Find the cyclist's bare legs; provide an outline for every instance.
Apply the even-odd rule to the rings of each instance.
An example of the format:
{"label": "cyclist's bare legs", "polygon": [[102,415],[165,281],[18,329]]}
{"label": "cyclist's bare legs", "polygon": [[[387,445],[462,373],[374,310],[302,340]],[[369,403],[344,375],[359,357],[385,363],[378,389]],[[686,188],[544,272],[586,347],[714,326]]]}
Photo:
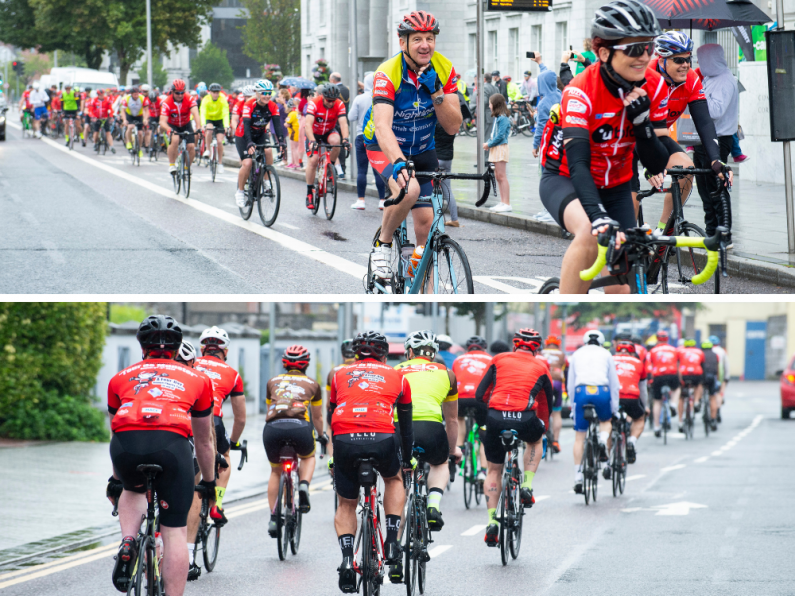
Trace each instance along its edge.
{"label": "cyclist's bare legs", "polygon": [[[380,242],[391,242],[393,234],[398,227],[406,218],[411,211],[418,246],[425,243],[433,221],[433,210],[429,208],[411,209],[419,197],[420,186],[415,177],[409,181],[409,187],[405,197],[400,204],[391,206],[384,209],[380,238]],[[398,196],[400,188],[395,180],[389,179],[389,185],[393,198]]]}
{"label": "cyclist's bare legs", "polygon": [[[196,492],[194,492],[193,500],[189,511],[187,525],[187,534],[189,543],[194,544],[197,537],[202,500],[201,496]],[[201,479],[201,472],[195,475],[194,484],[198,486]]]}
{"label": "cyclist's bare legs", "polygon": [[[328,137],[328,145],[340,145],[340,135],[336,133],[331,133]],[[333,148],[330,152],[330,158],[333,163],[337,163],[338,157],[340,152],[340,148]]]}
{"label": "cyclist's bare legs", "polygon": [[553,411],[550,416],[551,418],[551,423],[553,434],[553,440],[558,443],[560,434],[562,427],[562,416],[560,411]]}
{"label": "cyclist's bare legs", "polygon": [[273,511],[276,502],[282,470],[281,464],[271,464],[271,472],[268,483],[268,498],[270,510]]}
{"label": "cyclist's bare legs", "polygon": [[189,555],[186,547],[187,541],[187,527],[183,526],[179,528],[161,526],[161,532],[163,540],[163,566],[162,573],[165,585],[165,593],[171,596],[183,596],[189,568]]}
{"label": "cyclist's bare legs", "polygon": [[105,134],[108,146],[108,148],[112,148],[113,146],[113,141],[111,133],[112,132],[106,131]]}
{"label": "cyclist's bare legs", "polygon": [[306,172],[305,179],[307,185],[314,185],[315,181],[315,177],[320,157],[320,150],[307,158],[306,165]]}
{"label": "cyclist's bare legs", "polygon": [[222,454],[227,463],[228,464],[226,468],[221,467],[218,471],[216,483],[217,487],[226,489],[228,485],[231,475],[231,461],[230,450],[227,450],[227,452]]}
{"label": "cyclist's bare legs", "polygon": [[630,435],[636,439],[639,439],[645,427],[645,417],[640,418],[632,420],[630,430]]}
{"label": "cyclist's bare legs", "polygon": [[[346,499],[338,494],[338,507],[335,516],[335,528],[338,536],[346,534],[356,535],[357,525],[356,512],[358,499]],[[406,497],[401,475],[388,478],[384,478],[384,510],[386,515],[401,515]]]}
{"label": "cyclist's bare legs", "polygon": [[216,134],[217,146],[217,153],[218,151],[217,159],[219,164],[221,164],[223,159],[224,149],[223,143],[225,135],[224,133]]}
{"label": "cyclist's bare legs", "polygon": [[243,191],[245,186],[245,183],[248,179],[252,166],[252,159],[249,158],[242,161],[238,176],[238,190]]}

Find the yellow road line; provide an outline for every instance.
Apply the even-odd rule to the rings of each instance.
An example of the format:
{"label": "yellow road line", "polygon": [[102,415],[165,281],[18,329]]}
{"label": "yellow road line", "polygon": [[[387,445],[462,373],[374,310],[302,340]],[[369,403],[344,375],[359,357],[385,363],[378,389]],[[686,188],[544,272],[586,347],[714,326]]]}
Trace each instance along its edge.
{"label": "yellow road line", "polygon": [[[0,590],[14,585],[43,577],[81,565],[107,557],[111,552],[101,552],[90,556],[43,570],[37,572],[0,583]],[[116,550],[117,547],[114,545],[112,550]]]}
{"label": "yellow road line", "polygon": [[118,545],[112,544],[88,550],[43,564],[34,566],[24,569],[6,573],[0,575],[0,580],[1,580],[29,573],[33,570],[39,570],[62,564],[70,561],[79,559],[106,551],[109,552],[118,548]]}

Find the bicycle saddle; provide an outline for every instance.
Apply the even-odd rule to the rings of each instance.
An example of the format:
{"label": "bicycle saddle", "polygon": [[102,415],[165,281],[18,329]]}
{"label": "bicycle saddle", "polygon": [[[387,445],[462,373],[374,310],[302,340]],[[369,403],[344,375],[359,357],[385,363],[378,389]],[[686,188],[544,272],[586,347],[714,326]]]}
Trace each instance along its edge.
{"label": "bicycle saddle", "polygon": [[148,476],[153,476],[163,471],[163,469],[161,466],[153,464],[142,464],[137,466],[136,470]]}
{"label": "bicycle saddle", "polygon": [[518,442],[517,434],[515,430],[503,430],[500,434],[500,438],[503,446],[506,450],[510,450],[514,448]]}
{"label": "bicycle saddle", "polygon": [[596,411],[594,406],[589,404],[583,407],[583,411],[585,419],[589,421],[593,421],[597,420],[597,416]]}

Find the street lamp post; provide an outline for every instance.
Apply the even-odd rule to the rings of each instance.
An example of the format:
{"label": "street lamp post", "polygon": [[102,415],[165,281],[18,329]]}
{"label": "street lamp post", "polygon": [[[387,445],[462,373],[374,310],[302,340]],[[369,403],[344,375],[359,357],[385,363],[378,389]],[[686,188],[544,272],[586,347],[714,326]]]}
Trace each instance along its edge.
{"label": "street lamp post", "polygon": [[[475,77],[476,91],[476,120],[477,144],[476,148],[477,164],[477,172],[483,172],[485,163],[482,146],[484,142],[484,121],[485,117],[484,100],[484,92],[483,88],[484,82],[484,42],[483,38],[484,32],[484,14],[483,5],[485,0],[477,0],[476,21],[476,73]],[[482,196],[484,181],[479,180],[477,188],[478,196]]]}
{"label": "street lamp post", "polygon": [[[350,70],[350,106],[358,94],[358,35],[357,12],[357,0],[349,0],[349,35],[350,43],[349,48]],[[357,175],[357,161],[354,155],[350,162],[351,179],[356,181]],[[357,132],[349,125],[350,143],[355,145],[355,141]]]}
{"label": "street lamp post", "polygon": [[152,44],[151,21],[151,0],[146,0],[146,18],[147,40],[147,81],[151,90],[153,87],[153,76],[152,53]]}

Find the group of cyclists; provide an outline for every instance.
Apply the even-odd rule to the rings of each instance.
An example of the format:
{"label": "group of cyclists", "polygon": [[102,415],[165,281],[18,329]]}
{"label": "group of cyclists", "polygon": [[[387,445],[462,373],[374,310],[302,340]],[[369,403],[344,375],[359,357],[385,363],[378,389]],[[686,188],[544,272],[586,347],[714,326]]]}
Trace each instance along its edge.
{"label": "group of cyclists", "polygon": [[[425,330],[410,333],[404,343],[405,360],[396,366],[386,364],[390,345],[385,335],[372,329],[342,343],[343,362],[328,373],[326,412],[320,384],[307,375],[311,354],[304,345],[289,346],[282,355],[283,372],[268,380],[263,446],[272,470],[268,483],[269,535],[278,536],[277,498],[283,446],[293,447],[299,462],[298,507],[303,514],[311,511],[309,488],[315,469],[316,442],[328,448],[330,469],[338,501],[335,526],[342,557],[338,587],[347,594],[358,590],[353,548],[361,483],[356,470],[359,461],[371,461],[383,480],[384,559],[392,582],[403,581],[399,535],[406,496],[403,479],[421,460],[428,464],[427,525],[433,533],[443,529],[442,498],[449,479],[448,461],[461,462],[465,416],[473,416],[481,443],[479,481],[486,496],[488,519],[485,541],[488,546],[499,545],[500,520],[496,515],[506,451],[502,435],[509,430],[525,445],[520,495],[523,508],[534,506],[533,482],[547,446],[558,454],[564,401],[567,397],[574,423],[575,493],[582,493],[582,452],[587,424],[583,408],[591,403],[600,421],[599,457],[607,462],[611,422],[623,413],[632,421],[627,447],[627,463],[635,463],[637,442],[651,411],[655,435],[659,436],[662,387],[669,387],[673,408],[680,386],[695,386],[698,404],[712,409],[715,430],[726,384],[727,359],[715,336],[696,349],[688,339],[681,348],[672,346],[665,330],[656,331],[655,345],[648,350],[637,336],[617,335],[609,345],[598,328],[585,331],[582,346],[568,356],[559,337],[524,328],[514,334],[511,345],[496,341],[490,354],[484,337],[473,336],[464,343],[465,352],[456,357],[439,345],[450,338]],[[182,596],[186,581],[198,579],[202,572],[193,557],[201,500],[195,486],[211,495],[210,522],[220,527],[227,523],[222,501],[230,479],[229,450],[239,448],[246,421],[244,386],[239,373],[226,363],[230,340],[223,328],[210,327],[200,335],[200,353],[185,339],[178,323],[171,316],[153,315],[141,322],[137,334],[144,360],[117,373],[108,385],[108,410],[111,416],[113,473],[106,494],[118,507],[123,538],[112,574],[113,585],[126,592],[137,555],[135,538],[147,507],[141,464],[157,464],[164,469],[155,482],[164,554],[163,576],[167,595]],[[235,417],[230,436],[223,422],[223,403],[229,399]]]}

